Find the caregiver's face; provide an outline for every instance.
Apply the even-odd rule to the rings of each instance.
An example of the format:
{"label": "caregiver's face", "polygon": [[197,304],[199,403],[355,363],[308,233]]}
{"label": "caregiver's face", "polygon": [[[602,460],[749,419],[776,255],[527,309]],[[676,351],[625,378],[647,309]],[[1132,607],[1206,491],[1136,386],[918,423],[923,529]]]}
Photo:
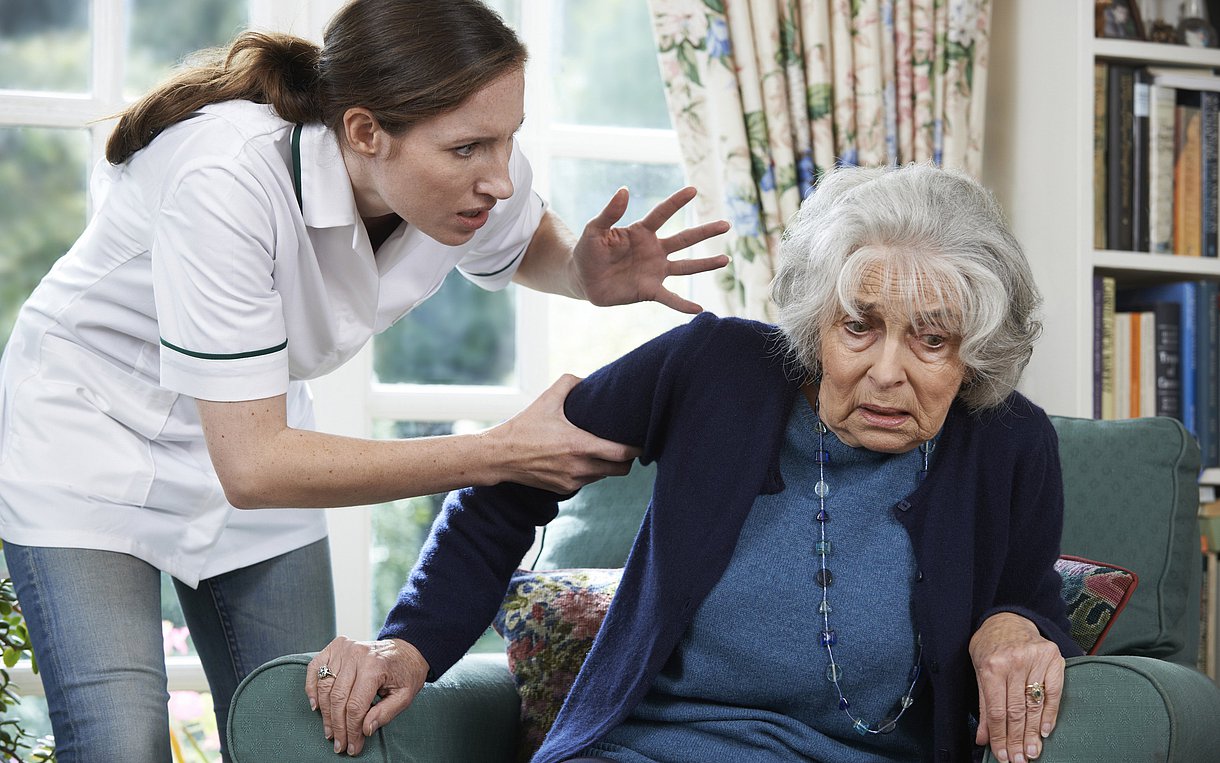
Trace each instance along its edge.
{"label": "caregiver's face", "polygon": [[920,313],[930,318],[925,321],[911,319],[906,300],[896,286],[886,285],[876,271],[868,272],[853,296],[859,319],[842,312],[822,333],[821,356],[823,371],[817,398],[821,420],[847,445],[888,453],[903,453],[932,438],[940,430],[965,377],[965,367],[959,358],[960,337],[941,327],[957,321],[935,321],[937,316],[949,317],[954,306],[941,304],[922,304]]}

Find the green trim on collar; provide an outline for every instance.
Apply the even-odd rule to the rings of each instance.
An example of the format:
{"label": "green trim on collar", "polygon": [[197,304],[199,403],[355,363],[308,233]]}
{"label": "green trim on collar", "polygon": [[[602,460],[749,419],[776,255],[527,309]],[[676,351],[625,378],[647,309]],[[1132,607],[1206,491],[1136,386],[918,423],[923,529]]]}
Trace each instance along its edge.
{"label": "green trim on collar", "polygon": [[287,348],[287,340],[276,346],[258,350],[228,354],[206,353],[189,350],[176,346],[161,337],[160,344],[179,353],[196,358],[208,360],[232,360],[249,358],[272,354]]}
{"label": "green trim on collar", "polygon": [[301,161],[300,144],[303,127],[302,123],[297,123],[294,127],[291,136],[291,145],[293,165],[293,181],[295,196],[299,207],[303,213]]}

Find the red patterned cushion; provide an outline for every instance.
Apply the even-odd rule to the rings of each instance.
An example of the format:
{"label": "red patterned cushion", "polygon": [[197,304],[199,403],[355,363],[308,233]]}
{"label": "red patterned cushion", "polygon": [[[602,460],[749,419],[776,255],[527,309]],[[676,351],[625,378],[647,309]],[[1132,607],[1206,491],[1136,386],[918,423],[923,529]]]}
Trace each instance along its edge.
{"label": "red patterned cushion", "polygon": [[1138,585],[1138,577],[1134,572],[1117,566],[1065,555],[1056,562],[1055,568],[1062,578],[1062,595],[1067,605],[1072,637],[1087,654],[1096,654],[1106,634]]}
{"label": "red patterned cushion", "polygon": [[535,571],[519,570],[514,576],[493,626],[507,642],[508,661],[521,699],[520,717],[519,754],[521,760],[528,760],[540,745],[552,725],[601,625],[619,582],[622,569],[571,569],[567,570]]}

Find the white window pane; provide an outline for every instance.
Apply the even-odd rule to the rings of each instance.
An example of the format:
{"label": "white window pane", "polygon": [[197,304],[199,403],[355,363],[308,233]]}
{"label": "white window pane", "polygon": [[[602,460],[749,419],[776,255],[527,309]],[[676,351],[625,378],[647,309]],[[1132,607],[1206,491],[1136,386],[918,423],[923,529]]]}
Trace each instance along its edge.
{"label": "white window pane", "polygon": [[[688,316],[655,303],[646,303],[608,308],[596,308],[584,302],[553,297],[549,302],[549,379],[566,372],[584,376],[666,330],[689,320]],[[599,212],[617,188],[625,184],[632,195],[622,224],[633,222],[643,216],[654,206],[684,185],[684,176],[679,165],[638,163],[562,158],[551,161],[553,206],[558,215],[577,232]],[[660,230],[662,236],[675,233],[691,220],[687,214],[679,213]],[[666,281],[666,286],[689,298],[690,279],[674,279]]]}
{"label": "white window pane", "polygon": [[[686,185],[680,165],[565,158],[557,158],[551,161],[551,208],[578,234],[586,222],[599,213],[618,188],[627,186],[630,193],[629,206],[620,224],[624,225],[642,218],[656,204]],[[662,236],[666,231],[675,232],[686,220],[681,213],[670,220],[662,230]]]}
{"label": "white window pane", "polygon": [[521,7],[521,0],[485,0],[486,4],[498,12],[507,24],[515,29],[520,29]]}
{"label": "white window pane", "polygon": [[552,0],[553,46],[551,77],[554,89],[554,108],[557,121],[574,124],[669,129],[671,125],[666,107],[651,27],[648,4],[640,0]]}
{"label": "white window pane", "polygon": [[[384,503],[372,510],[372,542],[370,552],[370,562],[372,566],[372,633],[379,632],[413,566],[435,519],[442,507],[445,493]],[[481,422],[426,422],[375,420],[373,426],[374,437],[383,439],[437,436],[480,430],[489,425]],[[473,646],[472,651],[501,651],[505,648],[499,636],[490,630]]]}
{"label": "white window pane", "polygon": [[0,348],[7,343],[18,308],[55,261],[67,251],[83,230],[86,220],[86,167],[89,147],[87,131],[42,128],[4,127],[0,129]]}
{"label": "white window pane", "polygon": [[52,731],[47,703],[44,696],[20,692],[23,695],[19,703],[11,707],[3,717],[4,721],[15,721],[32,737],[31,741],[38,740],[51,735]]}
{"label": "white window pane", "polygon": [[457,273],[451,273],[439,291],[374,340],[374,369],[377,380],[384,383],[483,385],[512,385],[515,381],[515,315],[513,287],[497,292],[488,292],[476,286]]}
{"label": "white window pane", "polygon": [[127,50],[124,92],[127,97],[135,97],[147,91],[170,73],[171,68],[191,53],[202,49],[225,46],[248,24],[248,9],[246,0],[192,0],[188,2],[165,2],[161,0],[127,0]]}
{"label": "white window pane", "polygon": [[0,0],[0,89],[76,92],[87,91],[90,83],[89,68],[91,52],[88,27],[89,7],[87,0]]}

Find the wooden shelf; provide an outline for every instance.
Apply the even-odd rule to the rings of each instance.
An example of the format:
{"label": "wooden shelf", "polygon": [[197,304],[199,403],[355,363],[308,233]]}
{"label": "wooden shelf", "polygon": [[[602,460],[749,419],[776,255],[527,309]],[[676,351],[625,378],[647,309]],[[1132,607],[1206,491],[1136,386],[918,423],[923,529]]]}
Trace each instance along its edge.
{"label": "wooden shelf", "polygon": [[1095,250],[1093,254],[1093,267],[1108,274],[1135,274],[1164,275],[1169,277],[1159,280],[1179,280],[1184,277],[1212,280],[1220,280],[1220,259],[1136,252],[1104,250]]}
{"label": "wooden shelf", "polygon": [[1152,65],[1161,64],[1220,68],[1220,49],[1204,49],[1180,45],[1124,40],[1093,38],[1093,54],[1098,57]]}

